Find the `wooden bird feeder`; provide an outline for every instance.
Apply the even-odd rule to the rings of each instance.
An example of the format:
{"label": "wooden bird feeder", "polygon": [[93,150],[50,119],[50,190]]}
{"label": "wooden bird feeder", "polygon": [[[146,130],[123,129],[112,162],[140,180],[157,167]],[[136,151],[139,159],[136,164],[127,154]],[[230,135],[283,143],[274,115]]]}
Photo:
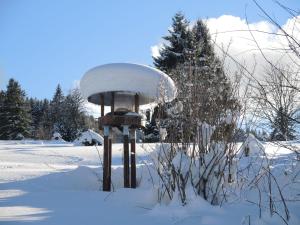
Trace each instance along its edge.
{"label": "wooden bird feeder", "polygon": [[[83,77],[80,82],[80,88],[84,97],[90,102],[101,106],[101,116],[99,119],[99,126],[103,129],[104,133],[103,170],[103,191],[111,191],[111,173],[112,151],[112,141],[110,133],[112,127],[117,127],[122,128],[123,132],[124,158],[124,188],[136,188],[136,135],[136,129],[141,127],[141,117],[139,114],[139,106],[162,100],[166,102],[173,100],[176,94],[176,89],[174,83],[171,78],[164,73],[156,69],[143,65],[124,63],[116,63],[112,64],[108,64],[96,67],[88,71]],[[110,113],[104,114],[105,105],[110,107]],[[130,154],[129,151],[129,143],[130,145]]]}

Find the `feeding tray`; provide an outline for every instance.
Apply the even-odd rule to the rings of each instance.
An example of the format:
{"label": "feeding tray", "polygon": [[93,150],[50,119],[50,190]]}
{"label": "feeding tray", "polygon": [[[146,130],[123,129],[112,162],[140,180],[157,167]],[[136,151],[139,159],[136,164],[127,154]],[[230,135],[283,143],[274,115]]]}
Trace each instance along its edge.
{"label": "feeding tray", "polygon": [[127,113],[123,115],[114,114],[110,114],[110,113],[100,118],[99,123],[99,124],[101,127],[106,126],[113,126],[117,127],[121,125],[129,126],[131,128],[139,128],[141,123],[141,116],[138,114],[133,114]]}

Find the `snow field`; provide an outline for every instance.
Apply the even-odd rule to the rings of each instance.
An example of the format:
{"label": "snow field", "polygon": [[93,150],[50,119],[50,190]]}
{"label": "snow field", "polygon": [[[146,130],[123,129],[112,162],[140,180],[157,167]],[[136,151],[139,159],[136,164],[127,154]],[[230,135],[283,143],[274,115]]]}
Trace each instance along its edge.
{"label": "snow field", "polygon": [[[93,146],[85,147],[57,141],[0,141],[0,225],[22,224],[55,225],[63,224],[68,225],[85,225],[136,224],[160,224],[164,225],[173,224],[250,224],[262,225],[269,224],[284,224],[277,216],[270,217],[267,211],[262,211],[262,220],[258,216],[258,208],[246,200],[257,200],[257,190],[248,191],[242,200],[234,195],[222,207],[212,206],[199,197],[190,198],[188,206],[182,207],[179,200],[175,198],[167,205],[157,203],[157,188],[156,184],[158,180],[154,170],[151,166],[151,157],[159,145],[155,144],[137,144],[137,177],[139,185],[138,189],[122,189],[123,183],[122,152],[122,144],[113,144],[112,179],[114,192],[109,193],[101,191],[102,171],[97,150],[102,158],[102,146]],[[291,217],[289,224],[295,225],[300,224],[300,206],[299,202],[300,196],[299,177],[295,177],[294,171],[300,171],[299,165],[295,160],[291,160],[292,154],[287,150],[267,143],[267,152],[274,162],[273,167],[280,183],[284,186],[284,194],[287,199]],[[241,158],[240,163],[246,164],[258,158]],[[290,199],[298,195],[298,199]]]}

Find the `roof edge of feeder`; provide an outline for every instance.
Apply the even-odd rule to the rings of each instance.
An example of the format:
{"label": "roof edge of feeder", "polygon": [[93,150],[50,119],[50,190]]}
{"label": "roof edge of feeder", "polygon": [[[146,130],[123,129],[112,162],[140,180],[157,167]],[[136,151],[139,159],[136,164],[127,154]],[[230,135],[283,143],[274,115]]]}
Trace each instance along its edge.
{"label": "roof edge of feeder", "polygon": [[103,96],[105,106],[109,106],[111,101],[112,92],[116,93],[120,95],[133,96],[137,94],[139,95],[139,104],[143,105],[159,101],[171,102],[176,96],[177,90],[173,80],[165,73],[155,68],[145,65],[130,63],[111,63],[95,67],[86,72],[80,81],[80,89],[83,97],[92,103],[100,105],[100,96]]}

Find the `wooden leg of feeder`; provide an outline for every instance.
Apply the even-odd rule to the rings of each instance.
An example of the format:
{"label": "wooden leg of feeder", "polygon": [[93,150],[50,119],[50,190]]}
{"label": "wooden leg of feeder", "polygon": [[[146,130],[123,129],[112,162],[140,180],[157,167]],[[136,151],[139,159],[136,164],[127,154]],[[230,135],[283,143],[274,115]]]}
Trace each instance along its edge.
{"label": "wooden leg of feeder", "polygon": [[105,116],[104,115],[104,96],[102,93],[100,96],[101,112],[101,117]]}
{"label": "wooden leg of feeder", "polygon": [[125,188],[129,188],[130,186],[130,178],[129,173],[130,175],[129,160],[129,130],[128,126],[124,126],[123,128],[124,144],[124,186]]}
{"label": "wooden leg of feeder", "polygon": [[115,102],[115,94],[113,91],[111,94],[111,114],[114,115],[114,111],[115,107],[114,108]]}
{"label": "wooden leg of feeder", "polygon": [[104,145],[103,166],[103,191],[110,191],[110,187],[109,172],[109,127],[105,126],[104,129]]}
{"label": "wooden leg of feeder", "polygon": [[137,93],[135,96],[135,112],[138,113],[139,111],[139,96]]}
{"label": "wooden leg of feeder", "polygon": [[109,149],[108,153],[109,157],[109,161],[108,164],[109,164],[108,168],[109,170],[108,175],[109,179],[108,177],[108,182],[109,190],[111,190],[111,172],[112,156],[112,140],[110,137],[109,142]]}
{"label": "wooden leg of feeder", "polygon": [[131,157],[130,155],[131,163],[131,188],[136,188],[136,151],[135,149],[136,145],[135,130],[132,130],[130,139],[131,147]]}

